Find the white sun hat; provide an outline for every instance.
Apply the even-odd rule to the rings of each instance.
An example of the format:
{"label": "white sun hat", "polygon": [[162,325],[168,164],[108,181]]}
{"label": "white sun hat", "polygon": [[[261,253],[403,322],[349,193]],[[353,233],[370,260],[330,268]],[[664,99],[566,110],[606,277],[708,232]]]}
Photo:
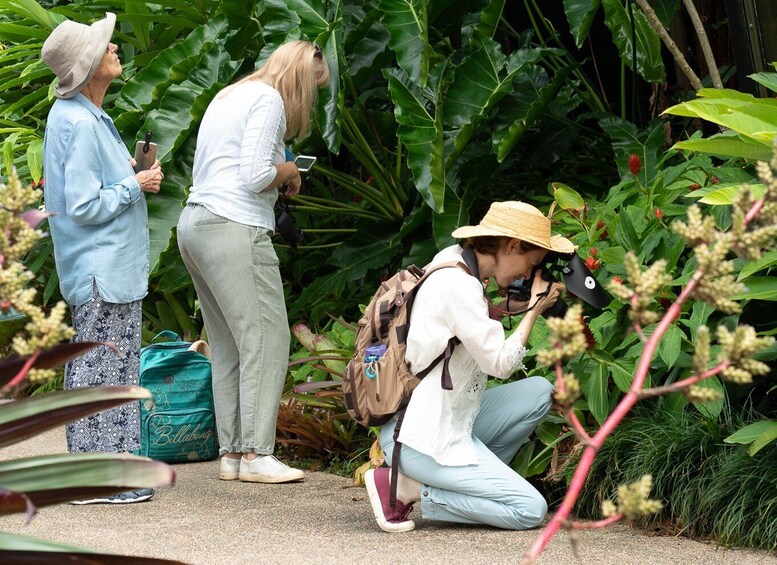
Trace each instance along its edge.
{"label": "white sun hat", "polygon": [[106,11],[106,17],[90,25],[65,20],[54,29],[44,43],[41,52],[41,57],[58,78],[55,95],[60,98],[71,98],[81,91],[91,79],[99,67],[107,48],[114,30],[116,19],[115,14]]}

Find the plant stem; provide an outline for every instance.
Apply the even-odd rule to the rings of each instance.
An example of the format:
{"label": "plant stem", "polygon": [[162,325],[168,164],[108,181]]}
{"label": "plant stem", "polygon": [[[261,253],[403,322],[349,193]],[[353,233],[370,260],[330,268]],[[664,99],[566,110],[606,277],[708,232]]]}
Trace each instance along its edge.
{"label": "plant stem", "polygon": [[522,563],[533,563],[558,530],[566,523],[587,479],[596,454],[607,438],[639,399],[639,395],[650,368],[651,361],[661,339],[672,323],[681,313],[681,307],[698,284],[704,273],[699,269],[694,274],[688,284],[665,314],[648,340],[640,357],[634,379],[628,392],[585,447],[567,492],[559,508],[548,525],[541,532],[530,549],[524,556]]}
{"label": "plant stem", "polygon": [[[591,438],[578,419],[573,407],[569,406],[564,408],[564,417],[573,428],[580,439],[585,444],[589,443]],[[565,393],[565,387],[563,383],[563,374],[561,364],[560,362],[556,362],[556,387],[560,393]]]}
{"label": "plant stem", "polygon": [[701,81],[691,68],[687,61],[675,43],[665,29],[647,0],[635,0],[642,10],[651,26],[657,33],[671,53],[675,61],[680,69],[690,81],[694,89],[699,90],[703,88]]}
{"label": "plant stem", "polygon": [[714,88],[723,90],[723,86],[719,71],[709,41],[708,36],[704,28],[703,24],[692,0],[682,0],[690,17],[697,35],[704,58],[707,64],[710,75]]}
{"label": "plant stem", "polygon": [[727,360],[719,364],[715,367],[707,371],[668,385],[657,387],[653,387],[638,392],[639,399],[657,396],[674,392],[678,392],[687,387],[695,384],[700,381],[715,375],[721,372],[726,368],[732,364]]}

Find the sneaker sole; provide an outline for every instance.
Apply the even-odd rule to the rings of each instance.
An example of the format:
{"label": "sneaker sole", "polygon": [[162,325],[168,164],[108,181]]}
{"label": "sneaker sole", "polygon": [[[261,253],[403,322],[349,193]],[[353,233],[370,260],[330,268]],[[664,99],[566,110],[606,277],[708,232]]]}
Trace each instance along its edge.
{"label": "sneaker sole", "polygon": [[257,474],[242,474],[237,477],[242,481],[247,482],[258,483],[275,484],[301,481],[304,477],[304,473],[299,475],[289,476],[259,475]]}
{"label": "sneaker sole", "polygon": [[151,494],[152,495],[146,495],[130,499],[114,499],[100,498],[74,501],[70,501],[70,504],[75,505],[105,504],[127,504],[148,501],[155,495]]}
{"label": "sneaker sole", "polygon": [[222,480],[237,480],[239,477],[239,473],[229,472],[231,473],[221,473],[220,471],[219,475],[219,479]]}
{"label": "sneaker sole", "polygon": [[412,520],[408,520],[398,523],[391,523],[386,520],[383,513],[382,503],[374,479],[374,470],[370,469],[364,474],[365,485],[374,516],[378,525],[383,532],[394,533],[406,532],[414,530],[416,523]]}

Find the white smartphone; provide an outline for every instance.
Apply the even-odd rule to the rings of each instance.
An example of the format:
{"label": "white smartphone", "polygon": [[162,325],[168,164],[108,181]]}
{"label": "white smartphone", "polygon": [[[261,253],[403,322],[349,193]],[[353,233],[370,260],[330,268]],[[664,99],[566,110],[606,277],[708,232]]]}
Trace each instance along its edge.
{"label": "white smartphone", "polygon": [[300,172],[306,173],[310,171],[317,159],[316,157],[312,156],[301,155],[297,155],[294,160],[294,162],[297,166]]}

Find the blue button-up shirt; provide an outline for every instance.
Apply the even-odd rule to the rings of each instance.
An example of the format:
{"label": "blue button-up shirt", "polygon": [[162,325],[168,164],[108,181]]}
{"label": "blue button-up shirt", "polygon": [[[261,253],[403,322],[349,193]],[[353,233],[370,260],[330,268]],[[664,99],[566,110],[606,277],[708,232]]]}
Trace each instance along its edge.
{"label": "blue button-up shirt", "polygon": [[48,116],[44,141],[45,208],[56,215],[49,218],[49,223],[60,286],[64,299],[72,305],[81,305],[89,300],[95,287],[103,300],[112,303],[127,303],[143,298],[147,292],[149,236],[146,203],[130,162],[130,155],[109,116],[80,93],[71,99],[57,99]]}

